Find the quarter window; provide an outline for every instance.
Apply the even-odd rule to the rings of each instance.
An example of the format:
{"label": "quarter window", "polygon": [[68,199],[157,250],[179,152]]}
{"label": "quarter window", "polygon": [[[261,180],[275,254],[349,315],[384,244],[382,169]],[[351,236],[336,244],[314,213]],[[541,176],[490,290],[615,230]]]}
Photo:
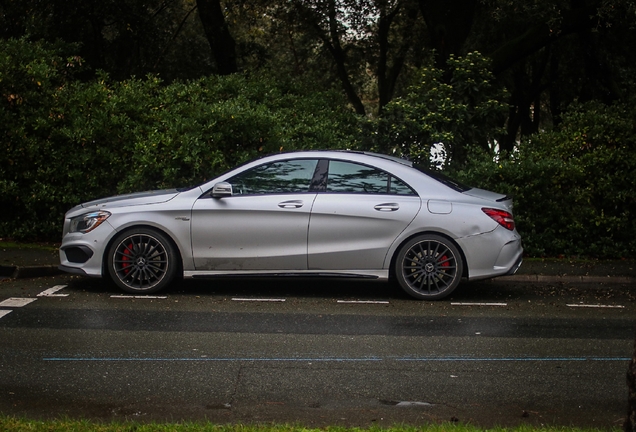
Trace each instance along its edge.
{"label": "quarter window", "polygon": [[233,186],[233,195],[266,194],[297,193],[308,192],[317,164],[317,160],[290,160],[261,165],[239,174],[227,180]]}

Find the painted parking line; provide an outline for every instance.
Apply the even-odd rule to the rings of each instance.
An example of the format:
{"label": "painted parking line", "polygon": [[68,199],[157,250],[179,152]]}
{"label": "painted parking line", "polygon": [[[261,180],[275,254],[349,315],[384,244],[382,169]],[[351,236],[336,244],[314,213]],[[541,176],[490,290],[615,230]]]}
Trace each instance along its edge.
{"label": "painted parking line", "polygon": [[621,309],[626,307],[622,305],[614,305],[594,304],[568,304],[565,306],[576,308],[614,308]]}
{"label": "painted parking line", "polygon": [[119,299],[166,299],[169,297],[165,296],[161,296],[141,295],[111,295],[110,298]]}
{"label": "painted parking line", "polygon": [[[8,298],[0,303],[0,307],[7,307],[16,308],[25,306],[37,300],[38,299],[32,298]],[[9,314],[9,313],[13,311],[4,309],[0,311],[0,318],[2,318]]]}
{"label": "painted parking line", "polygon": [[57,285],[46,290],[37,295],[39,297],[66,297],[70,295],[68,294],[58,294],[57,292],[67,287],[67,285]]}
{"label": "painted parking line", "polygon": [[243,302],[285,302],[286,300],[287,299],[266,298],[232,298],[232,301]]}
{"label": "painted parking line", "polygon": [[36,298],[8,298],[0,303],[0,307],[22,307],[27,305],[37,300]]}
{"label": "painted parking line", "polygon": [[337,303],[344,304],[390,304],[390,302],[388,301],[370,301],[344,300],[337,300]]}
{"label": "painted parking line", "polygon": [[451,305],[454,306],[495,306],[500,307],[507,306],[507,303],[487,303],[489,302],[481,303],[461,302],[452,302]]}

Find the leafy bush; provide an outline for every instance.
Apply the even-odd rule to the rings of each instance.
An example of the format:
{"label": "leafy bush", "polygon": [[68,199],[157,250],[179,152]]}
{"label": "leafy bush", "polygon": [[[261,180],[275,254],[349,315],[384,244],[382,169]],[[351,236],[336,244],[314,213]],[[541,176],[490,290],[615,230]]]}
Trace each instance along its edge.
{"label": "leafy bush", "polygon": [[88,82],[77,79],[84,69],[72,46],[20,40],[0,40],[0,204],[3,210],[0,220],[0,238],[58,240],[64,211],[83,201],[130,191],[197,184],[258,155],[298,149],[339,148],[366,148],[428,161],[431,145],[442,141],[451,153],[450,174],[469,184],[514,195],[516,219],[529,256],[577,255],[608,258],[636,257],[636,135],[636,107],[626,104],[608,106],[595,102],[570,106],[558,128],[534,135],[520,144],[517,154],[495,158],[489,147],[497,136],[504,92],[492,86],[485,60],[476,54],[451,61],[455,68],[451,82],[445,85],[440,70],[423,69],[419,81],[411,87],[408,95],[389,104],[383,118],[359,120],[346,107],[339,93],[311,91],[300,83],[263,76],[212,77],[166,85],[154,76],[117,82],[100,72]]}
{"label": "leafy bush", "polygon": [[0,153],[0,204],[6,210],[0,220],[0,235],[23,239],[58,239],[64,212],[80,202],[118,193],[199,183],[258,155],[302,148],[346,148],[354,141],[354,121],[351,112],[333,107],[344,106],[337,93],[326,92],[306,94],[301,86],[292,82],[280,83],[266,77],[210,77],[195,81],[165,85],[155,77],[114,82],[102,73],[88,82],[77,81],[73,76],[82,59],[65,54],[69,47],[15,40],[0,41],[0,92],[2,96],[0,114],[0,134],[4,151]]}
{"label": "leafy bush", "polygon": [[[443,143],[444,153],[442,157],[447,165],[454,163],[463,164],[466,158],[465,149],[469,146],[478,146],[487,150],[502,131],[500,127],[503,122],[507,106],[504,102],[506,95],[504,90],[494,85],[494,78],[489,69],[489,61],[479,53],[475,52],[459,58],[451,56],[448,62],[452,75],[449,79],[442,70],[432,67],[424,67],[420,69],[415,82],[409,87],[405,96],[394,100],[387,105],[380,119],[370,122],[371,133],[365,143],[367,147],[383,153],[395,154],[423,164],[429,164],[432,147],[439,143]],[[440,166],[441,162],[432,164]]]}
{"label": "leafy bush", "polygon": [[0,160],[0,205],[3,210],[0,222],[0,236],[16,234],[17,238],[23,233],[31,231],[36,232],[49,231],[60,225],[51,219],[50,214],[57,214],[57,203],[63,194],[56,186],[63,183],[60,173],[54,173],[58,155],[49,137],[65,115],[56,109],[58,93],[73,79],[76,72],[81,69],[81,60],[70,55],[73,47],[60,44],[49,44],[41,42],[30,43],[23,40],[8,40],[0,42]]}
{"label": "leafy bush", "polygon": [[636,215],[636,136],[636,109],[622,104],[607,106],[597,102],[572,105],[564,115],[562,124],[554,130],[534,135],[520,145],[520,151],[512,156],[494,160],[491,154],[475,152],[466,168],[454,172],[455,177],[470,184],[515,195],[515,215],[526,251],[531,256],[584,256],[602,258],[624,258],[636,256],[636,226],[633,221]]}

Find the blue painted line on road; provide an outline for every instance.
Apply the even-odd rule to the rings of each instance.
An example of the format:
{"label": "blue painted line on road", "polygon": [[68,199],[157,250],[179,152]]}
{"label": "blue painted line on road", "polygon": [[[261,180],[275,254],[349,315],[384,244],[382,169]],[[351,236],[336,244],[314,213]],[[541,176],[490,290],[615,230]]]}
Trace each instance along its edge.
{"label": "blue painted line on road", "polygon": [[115,362],[119,361],[124,362],[150,362],[154,361],[159,362],[167,362],[171,361],[178,362],[235,362],[239,361],[248,362],[366,362],[381,361],[384,359],[378,358],[208,358],[203,358],[43,358],[44,361],[92,361]]}
{"label": "blue painted line on road", "polygon": [[133,357],[123,358],[112,357],[108,358],[88,357],[51,357],[42,359],[45,361],[68,362],[180,362],[376,362],[388,360],[410,362],[551,362],[555,361],[564,362],[608,361],[630,361],[632,358],[624,357],[514,357],[492,358],[452,357],[432,357],[420,358],[416,357],[388,358],[371,357],[355,358],[332,358],[328,357],[320,358],[263,358],[247,357],[225,358],[210,358],[206,357],[196,358],[137,358]]}
{"label": "blue painted line on road", "polygon": [[616,357],[515,357],[493,358],[481,358],[459,357],[450,357],[446,358],[405,358],[395,359],[398,361],[429,362],[510,362],[528,362],[532,361],[536,362],[553,361],[569,361],[573,362],[596,361],[630,361],[630,358]]}

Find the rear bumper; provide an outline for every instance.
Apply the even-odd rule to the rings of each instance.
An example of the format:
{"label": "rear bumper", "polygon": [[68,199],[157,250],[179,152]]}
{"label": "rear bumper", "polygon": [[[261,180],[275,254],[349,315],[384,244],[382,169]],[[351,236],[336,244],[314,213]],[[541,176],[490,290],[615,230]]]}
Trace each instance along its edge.
{"label": "rear bumper", "polygon": [[523,250],[521,242],[521,238],[516,231],[510,231],[500,227],[491,232],[465,238],[458,240],[466,259],[467,266],[469,270],[468,275],[468,280],[478,280],[513,274],[517,272],[521,265],[523,260]]}
{"label": "rear bumper", "polygon": [[506,276],[513,275],[517,273],[523,262],[523,257],[521,256],[520,255],[517,261],[514,266],[510,269],[508,273],[506,273]]}

